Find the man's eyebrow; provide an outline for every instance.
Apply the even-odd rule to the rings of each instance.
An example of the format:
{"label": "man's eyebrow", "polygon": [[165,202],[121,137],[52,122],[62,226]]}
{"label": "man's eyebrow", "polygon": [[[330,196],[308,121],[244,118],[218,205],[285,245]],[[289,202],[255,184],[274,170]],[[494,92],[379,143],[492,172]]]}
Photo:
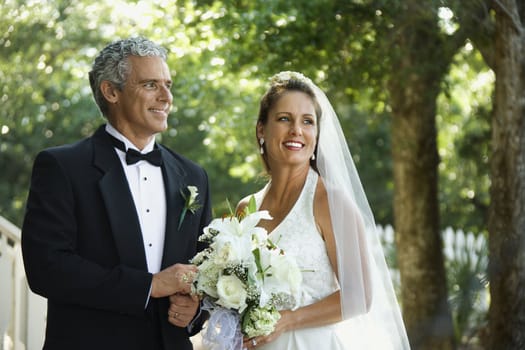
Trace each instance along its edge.
{"label": "man's eyebrow", "polygon": [[172,82],[172,80],[170,79],[166,80],[153,78],[145,78],[147,79],[142,79],[138,81],[138,83],[155,82],[166,82],[171,84]]}

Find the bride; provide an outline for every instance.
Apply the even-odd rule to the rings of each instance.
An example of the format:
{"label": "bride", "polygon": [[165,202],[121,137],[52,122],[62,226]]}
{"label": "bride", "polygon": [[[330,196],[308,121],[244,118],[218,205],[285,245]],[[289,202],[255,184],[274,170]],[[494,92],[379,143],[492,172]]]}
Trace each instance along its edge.
{"label": "bride", "polygon": [[[382,250],[375,229],[375,223],[335,112],[325,95],[311,80],[296,72],[282,72],[272,77],[270,87],[262,98],[256,128],[256,135],[265,168],[271,181],[255,195],[258,210],[268,210],[274,220],[262,220],[259,225],[267,230],[272,241],[295,258],[303,274],[303,282],[300,299],[287,309],[280,310],[281,317],[272,334],[244,340],[244,347],[250,349],[302,350],[339,349],[409,349],[408,341]],[[241,200],[237,208],[242,211],[251,195]]]}

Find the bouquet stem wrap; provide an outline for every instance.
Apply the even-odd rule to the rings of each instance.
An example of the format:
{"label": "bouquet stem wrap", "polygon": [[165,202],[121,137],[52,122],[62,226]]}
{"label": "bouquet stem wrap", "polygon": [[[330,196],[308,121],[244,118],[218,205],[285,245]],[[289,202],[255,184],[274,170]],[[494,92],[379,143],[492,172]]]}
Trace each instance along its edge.
{"label": "bouquet stem wrap", "polygon": [[210,315],[207,326],[203,333],[203,344],[206,349],[215,350],[242,350],[243,340],[243,335],[241,331],[240,320],[240,314],[235,310],[229,309],[215,305],[209,298],[204,298],[202,309],[208,311]]}

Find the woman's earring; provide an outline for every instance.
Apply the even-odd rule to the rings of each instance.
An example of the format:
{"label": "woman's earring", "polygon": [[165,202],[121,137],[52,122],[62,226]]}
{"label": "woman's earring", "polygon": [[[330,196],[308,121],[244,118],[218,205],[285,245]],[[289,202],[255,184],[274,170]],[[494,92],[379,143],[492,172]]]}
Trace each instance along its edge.
{"label": "woman's earring", "polygon": [[315,154],[314,152],[311,157],[311,160],[315,160],[316,159]]}
{"label": "woman's earring", "polygon": [[260,138],[259,140],[260,148],[260,153],[261,155],[264,154],[264,150],[263,146],[264,142],[264,138]]}

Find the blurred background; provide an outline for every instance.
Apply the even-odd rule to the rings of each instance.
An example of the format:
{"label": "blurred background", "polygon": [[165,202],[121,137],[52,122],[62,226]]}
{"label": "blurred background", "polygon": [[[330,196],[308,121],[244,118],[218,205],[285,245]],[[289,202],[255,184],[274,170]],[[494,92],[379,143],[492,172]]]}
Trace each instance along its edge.
{"label": "blurred background", "polygon": [[[283,70],[302,71],[324,90],[336,109],[377,222],[413,349],[517,349],[525,347],[525,304],[518,287],[525,284],[523,261],[524,214],[524,171],[519,167],[525,159],[524,122],[524,6],[520,1],[448,0],[226,0],[222,1],[170,0],[96,2],[85,0],[0,0],[0,215],[10,222],[0,228],[0,284],[13,279],[18,252],[17,229],[22,224],[33,159],[41,149],[86,138],[103,122],[90,91],[87,74],[98,51],[113,40],[142,34],[168,48],[174,99],[168,130],[158,137],[163,144],[203,165],[210,176],[215,217],[223,214],[242,197],[259,189],[264,182],[254,134],[259,102],[271,75]],[[20,281],[4,284],[6,300],[0,306],[0,331],[17,339],[3,340],[0,349],[24,343],[24,331],[13,336],[15,306],[6,295],[15,298],[24,274],[19,271]]]}

